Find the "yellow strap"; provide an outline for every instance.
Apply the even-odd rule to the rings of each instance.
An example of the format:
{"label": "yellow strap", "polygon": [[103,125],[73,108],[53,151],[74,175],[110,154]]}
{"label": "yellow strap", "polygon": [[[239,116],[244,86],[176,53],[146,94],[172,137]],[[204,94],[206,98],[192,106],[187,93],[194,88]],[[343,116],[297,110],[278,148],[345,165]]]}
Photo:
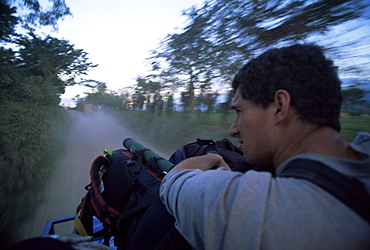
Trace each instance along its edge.
{"label": "yellow strap", "polygon": [[[112,152],[108,151],[110,150],[104,149],[103,152],[104,156],[111,155],[112,155]],[[100,172],[99,175],[99,181],[102,179],[104,172]]]}
{"label": "yellow strap", "polygon": [[104,173],[105,172],[101,172],[100,174],[99,172],[99,177],[98,181],[101,181],[103,177]]}
{"label": "yellow strap", "polygon": [[[84,236],[88,236],[88,234],[82,222],[78,216],[78,212],[79,212],[81,208],[81,204],[77,207],[76,212],[76,214],[74,222],[76,229],[79,234],[79,235]],[[104,151],[104,155],[111,155],[113,154],[109,151],[105,149]],[[99,175],[99,180],[100,182],[103,176],[104,172],[101,172]]]}
{"label": "yellow strap", "polygon": [[75,227],[77,231],[80,236],[88,236],[88,234],[85,228],[84,227],[82,222],[78,216],[78,213],[81,207],[81,205],[79,205],[77,209],[76,214],[74,221]]}
{"label": "yellow strap", "polygon": [[76,214],[78,214],[82,207],[81,204],[79,204],[76,209]]}
{"label": "yellow strap", "polygon": [[104,156],[108,155],[112,155],[112,152],[108,151],[110,150],[104,149],[103,152]]}
{"label": "yellow strap", "polygon": [[88,235],[79,217],[78,218],[77,214],[74,221],[75,225],[77,231],[80,236],[88,236]]}

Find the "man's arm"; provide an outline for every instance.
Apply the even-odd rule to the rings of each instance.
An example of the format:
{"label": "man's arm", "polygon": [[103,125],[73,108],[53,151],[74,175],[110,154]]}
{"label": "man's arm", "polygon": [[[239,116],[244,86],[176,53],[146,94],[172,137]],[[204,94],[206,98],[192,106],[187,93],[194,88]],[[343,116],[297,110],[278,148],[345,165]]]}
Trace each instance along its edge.
{"label": "man's arm", "polygon": [[[235,192],[231,191],[228,196],[221,199],[215,199],[224,193],[223,189],[229,186],[229,181],[224,179],[225,174],[230,175],[234,174],[230,169],[221,156],[216,154],[208,154],[206,155],[189,158],[176,165],[166,176],[161,184],[160,193],[161,199],[169,213],[175,217],[177,229],[195,249],[203,249],[204,240],[209,238],[207,228],[216,228],[221,224],[226,224],[225,219],[227,209],[223,209],[227,204],[231,204],[230,200]],[[218,240],[222,239],[222,232],[214,233],[217,247],[221,244]],[[217,219],[206,219],[213,216]],[[215,188],[220,189],[220,192],[215,191]],[[220,187],[217,183],[222,183]],[[205,170],[216,169],[211,171]]]}
{"label": "man's arm", "polygon": [[169,174],[174,171],[181,169],[199,169],[203,171],[209,170],[212,169],[216,169],[220,167],[223,167],[229,170],[231,170],[230,168],[220,155],[211,153],[206,155],[189,158],[181,162],[169,171],[168,174]]}

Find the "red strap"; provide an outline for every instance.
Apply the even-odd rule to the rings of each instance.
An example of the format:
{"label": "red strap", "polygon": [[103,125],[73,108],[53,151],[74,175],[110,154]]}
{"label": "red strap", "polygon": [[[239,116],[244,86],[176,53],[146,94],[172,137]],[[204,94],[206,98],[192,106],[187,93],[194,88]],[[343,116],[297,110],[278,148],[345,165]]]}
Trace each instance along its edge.
{"label": "red strap", "polygon": [[[164,177],[158,177],[156,173],[151,169],[147,169],[145,170],[158,180],[162,182],[163,178]],[[121,153],[131,158],[133,157],[133,153],[129,151],[124,151]],[[143,162],[141,167],[146,168],[146,166]],[[139,162],[136,160],[133,161],[137,164]]]}

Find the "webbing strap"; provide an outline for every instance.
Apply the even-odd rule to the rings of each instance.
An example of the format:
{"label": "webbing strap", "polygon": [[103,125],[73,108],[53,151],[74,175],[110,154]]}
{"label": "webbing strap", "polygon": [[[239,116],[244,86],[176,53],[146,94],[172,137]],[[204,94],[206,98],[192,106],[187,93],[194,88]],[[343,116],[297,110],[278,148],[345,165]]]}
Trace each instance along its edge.
{"label": "webbing strap", "polygon": [[152,157],[147,161],[147,165],[146,168],[148,172],[151,170],[155,173],[155,175],[154,177],[160,181],[162,181],[166,173],[165,171],[161,170],[157,163],[158,161],[163,160],[167,160],[161,157]]}
{"label": "webbing strap", "polygon": [[79,235],[84,236],[88,236],[88,234],[84,226],[83,225],[83,224],[78,215],[80,211],[82,206],[81,205],[80,203],[76,209],[76,215],[74,221],[75,227]]}
{"label": "webbing strap", "polygon": [[81,221],[79,217],[78,216],[77,214],[75,217],[74,223],[75,225],[75,227],[79,235],[84,236],[88,236],[88,234]]}
{"label": "webbing strap", "polygon": [[309,181],[319,186],[335,197],[350,208],[370,224],[370,194],[366,191],[365,186],[362,182],[355,178],[344,175],[321,162],[308,159],[296,159],[289,163],[277,177],[290,177],[304,179]]}

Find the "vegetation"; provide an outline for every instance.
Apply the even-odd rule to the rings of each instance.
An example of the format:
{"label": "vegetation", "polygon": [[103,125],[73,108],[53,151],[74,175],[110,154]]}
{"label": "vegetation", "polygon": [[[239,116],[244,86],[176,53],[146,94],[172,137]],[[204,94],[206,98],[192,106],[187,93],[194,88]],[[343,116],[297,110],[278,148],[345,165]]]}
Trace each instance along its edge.
{"label": "vegetation", "polygon": [[63,152],[64,138],[60,133],[68,128],[68,119],[67,114],[63,108],[56,106],[41,106],[37,103],[8,101],[0,104],[0,151],[0,168],[2,173],[0,177],[0,207],[1,215],[0,226],[1,230],[0,237],[0,246],[5,246],[17,240],[18,232],[20,225],[26,221],[28,217],[33,215],[36,209],[41,203],[43,198],[41,190],[52,173],[53,159],[57,159],[56,152]]}
{"label": "vegetation", "polygon": [[350,115],[367,115],[370,109],[370,104],[369,100],[366,100],[366,95],[370,93],[370,92],[360,88],[358,87],[363,84],[357,82],[342,90],[343,103],[342,104],[342,112],[348,113]]}
{"label": "vegetation", "polygon": [[343,139],[349,142],[350,142],[354,139],[358,132],[365,132],[370,133],[370,116],[349,116],[340,119],[341,125],[341,132],[340,134]]}
{"label": "vegetation", "polygon": [[[41,188],[53,170],[52,165],[53,153],[61,150],[62,142],[61,131],[68,128],[68,116],[64,109],[59,106],[60,95],[64,93],[65,87],[78,83],[89,84],[93,83],[100,86],[105,84],[81,78],[91,68],[97,66],[88,62],[87,53],[80,49],[76,49],[67,40],[60,40],[51,36],[41,37],[35,34],[35,29],[40,26],[49,25],[56,27],[57,20],[70,13],[64,1],[56,0],[51,1],[51,9],[43,10],[37,0],[30,1],[1,1],[0,30],[0,41],[2,45],[0,49],[0,112],[0,169],[2,174],[0,178],[0,211],[1,215],[0,224],[0,249],[17,240],[17,232],[20,226],[40,203],[42,197],[37,189]],[[28,34],[17,34],[15,28],[19,23],[28,30]],[[11,6],[13,2],[18,6]],[[18,8],[22,10],[18,14]]]}

